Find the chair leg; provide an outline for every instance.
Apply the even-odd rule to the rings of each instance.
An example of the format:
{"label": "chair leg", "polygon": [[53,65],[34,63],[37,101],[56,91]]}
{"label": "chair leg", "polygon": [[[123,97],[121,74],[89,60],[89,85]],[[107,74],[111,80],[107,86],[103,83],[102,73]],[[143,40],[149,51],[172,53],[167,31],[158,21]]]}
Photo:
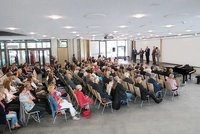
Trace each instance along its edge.
{"label": "chair leg", "polygon": [[102,111],[102,115],[103,115],[105,108],[107,104],[105,104]]}
{"label": "chair leg", "polygon": [[65,119],[66,123],[67,121],[67,119],[66,112],[64,113]]}
{"label": "chair leg", "polygon": [[7,120],[7,122],[10,133],[12,132],[9,120]]}
{"label": "chair leg", "polygon": [[57,113],[56,113],[53,119],[53,124],[55,124],[55,121],[57,117]]}
{"label": "chair leg", "polygon": [[113,114],[112,102],[111,104],[111,111]]}
{"label": "chair leg", "polygon": [[143,104],[144,101],[142,100],[140,107],[142,108]]}
{"label": "chair leg", "polygon": [[30,115],[29,113],[26,121],[26,127],[28,125],[29,117],[30,119]]}
{"label": "chair leg", "polygon": [[37,113],[37,118],[39,119],[37,119],[40,124],[40,117],[38,111]]}
{"label": "chair leg", "polygon": [[101,103],[99,101],[98,110],[100,107]]}

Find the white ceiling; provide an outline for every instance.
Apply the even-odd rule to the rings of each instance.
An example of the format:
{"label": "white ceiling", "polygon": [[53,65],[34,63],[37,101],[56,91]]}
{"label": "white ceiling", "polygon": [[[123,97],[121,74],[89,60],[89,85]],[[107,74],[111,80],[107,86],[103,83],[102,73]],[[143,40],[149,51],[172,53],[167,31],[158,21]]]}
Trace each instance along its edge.
{"label": "white ceiling", "polygon": [[[0,0],[0,30],[9,31],[4,28],[9,27],[13,27],[20,28],[13,32],[15,32],[29,35],[24,38],[44,38],[42,35],[48,35],[45,38],[49,38],[53,37],[60,38],[75,38],[76,34],[71,33],[76,30],[82,38],[92,38],[92,35],[96,35],[94,39],[103,39],[104,35],[107,34],[113,33],[113,31],[120,31],[114,37],[127,38],[132,38],[131,35],[135,38],[144,36],[146,37],[158,35],[161,36],[170,35],[167,33],[173,33],[171,35],[191,33],[200,33],[200,0]],[[138,19],[131,17],[132,14],[143,13],[147,15],[146,17]],[[53,14],[63,16],[63,19],[53,20],[46,17]],[[176,25],[171,28],[165,28],[164,26],[169,24]],[[73,26],[73,29],[64,29],[63,26]],[[123,29],[118,27],[121,25],[127,25],[128,27]],[[38,34],[30,36],[29,32],[34,32]],[[10,39],[10,37],[0,37],[0,39]],[[193,32],[186,32],[189,28]],[[149,34],[148,30],[152,30],[153,32]],[[139,36],[137,34],[139,33],[143,33]]]}

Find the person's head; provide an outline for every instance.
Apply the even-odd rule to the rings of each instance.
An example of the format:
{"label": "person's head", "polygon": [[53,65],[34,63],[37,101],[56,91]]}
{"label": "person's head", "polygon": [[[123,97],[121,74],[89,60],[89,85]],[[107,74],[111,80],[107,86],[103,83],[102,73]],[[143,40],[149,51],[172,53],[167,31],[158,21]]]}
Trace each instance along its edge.
{"label": "person's head", "polygon": [[136,82],[137,83],[142,83],[142,78],[141,77],[137,77]]}
{"label": "person's head", "polygon": [[125,72],[124,75],[124,77],[129,78],[130,75],[129,72]]}
{"label": "person's head", "polygon": [[170,79],[173,79],[174,77],[173,73],[172,75],[171,73],[169,76]]}
{"label": "person's head", "polygon": [[121,79],[117,76],[114,78],[117,83],[121,83]]}
{"label": "person's head", "polygon": [[53,93],[55,90],[55,85],[54,84],[50,84],[47,90],[48,90],[49,93]]}
{"label": "person's head", "polygon": [[80,85],[76,85],[76,89],[80,90],[81,91],[82,90],[82,86]]}
{"label": "person's head", "polygon": [[97,77],[94,79],[94,83],[99,83],[99,79]]}

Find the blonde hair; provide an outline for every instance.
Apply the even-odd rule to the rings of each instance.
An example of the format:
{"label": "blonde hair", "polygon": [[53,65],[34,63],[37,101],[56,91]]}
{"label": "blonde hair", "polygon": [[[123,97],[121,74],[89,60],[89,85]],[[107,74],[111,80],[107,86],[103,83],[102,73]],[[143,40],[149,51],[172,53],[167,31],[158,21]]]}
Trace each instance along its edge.
{"label": "blonde hair", "polygon": [[124,75],[127,79],[130,75],[129,72],[125,72]]}
{"label": "blonde hair", "polygon": [[54,91],[55,89],[55,84],[54,86],[53,84],[48,87],[48,92],[50,93]]}
{"label": "blonde hair", "polygon": [[4,79],[3,83],[3,87],[9,90],[7,91],[10,91],[10,86],[11,80],[9,78],[5,78],[7,79]]}

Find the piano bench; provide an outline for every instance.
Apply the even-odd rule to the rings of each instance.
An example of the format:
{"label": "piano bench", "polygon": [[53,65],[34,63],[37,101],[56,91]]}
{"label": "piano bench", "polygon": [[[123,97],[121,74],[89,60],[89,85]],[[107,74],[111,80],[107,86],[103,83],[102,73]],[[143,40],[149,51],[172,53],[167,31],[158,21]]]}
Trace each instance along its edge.
{"label": "piano bench", "polygon": [[197,80],[197,84],[200,84],[200,75],[198,75],[196,76]]}

